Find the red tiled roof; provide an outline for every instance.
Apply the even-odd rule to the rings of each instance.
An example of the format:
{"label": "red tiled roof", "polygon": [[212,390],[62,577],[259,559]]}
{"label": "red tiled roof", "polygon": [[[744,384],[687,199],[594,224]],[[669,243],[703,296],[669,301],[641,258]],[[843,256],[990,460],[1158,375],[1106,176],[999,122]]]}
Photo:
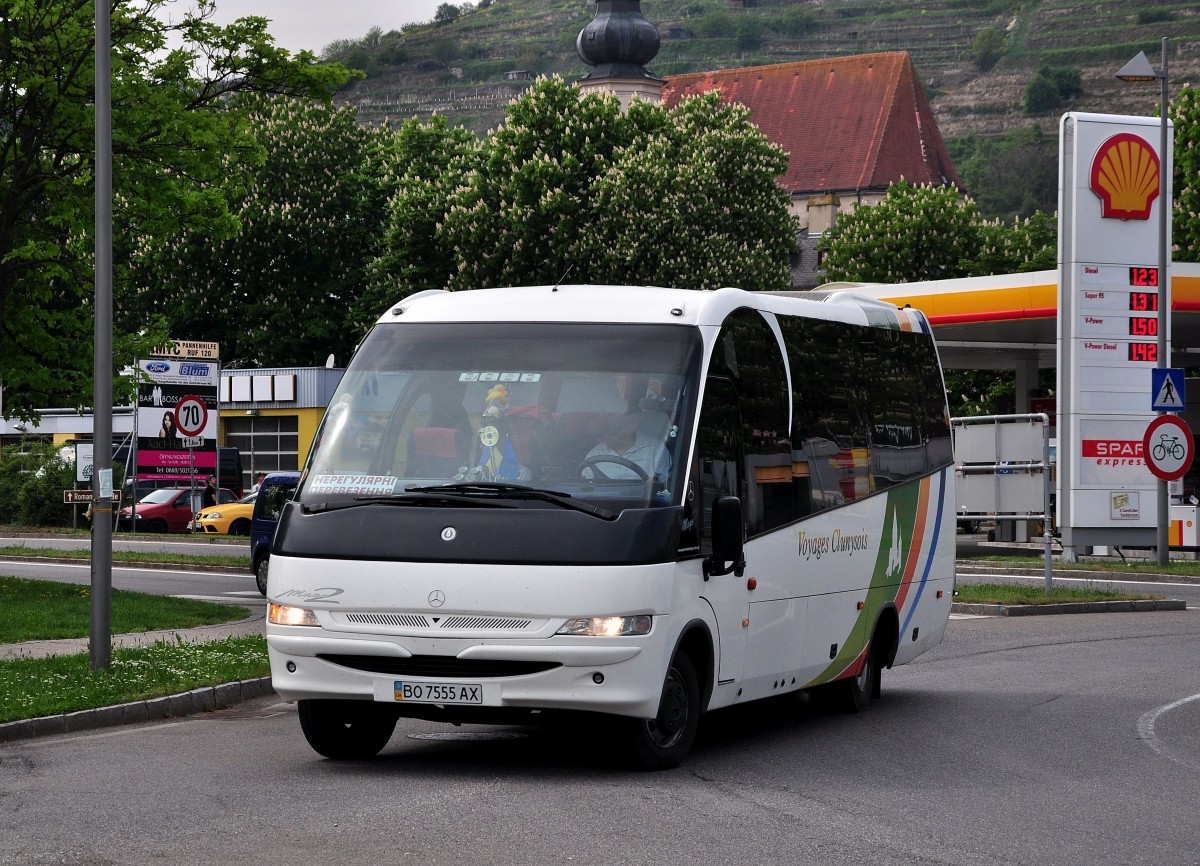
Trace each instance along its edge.
{"label": "red tiled roof", "polygon": [[739,102],[750,108],[753,122],[773,141],[790,153],[789,168],[780,183],[791,193],[809,193],[882,190],[902,177],[911,183],[960,184],[912,62],[907,52],[888,52],[674,76],[667,80],[662,100],[672,108],[684,97],[716,89],[726,102]]}

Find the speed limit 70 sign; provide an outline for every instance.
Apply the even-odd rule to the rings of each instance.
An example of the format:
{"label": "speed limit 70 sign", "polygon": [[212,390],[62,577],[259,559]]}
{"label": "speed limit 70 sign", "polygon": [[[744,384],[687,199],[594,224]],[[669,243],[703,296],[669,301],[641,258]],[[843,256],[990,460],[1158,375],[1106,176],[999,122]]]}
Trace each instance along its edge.
{"label": "speed limit 70 sign", "polygon": [[176,428],[182,436],[193,437],[200,435],[206,425],[208,417],[208,410],[206,404],[199,396],[189,395],[180,399],[175,408],[175,414]]}

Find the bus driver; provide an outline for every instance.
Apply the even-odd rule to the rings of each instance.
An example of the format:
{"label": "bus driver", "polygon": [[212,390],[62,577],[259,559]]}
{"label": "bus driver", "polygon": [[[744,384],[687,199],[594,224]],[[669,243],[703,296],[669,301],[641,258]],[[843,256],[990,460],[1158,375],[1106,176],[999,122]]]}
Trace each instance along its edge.
{"label": "bus driver", "polygon": [[[662,441],[652,438],[640,429],[638,415],[610,415],[601,423],[600,440],[588,453],[584,462],[589,465],[581,472],[587,479],[638,480],[655,479],[661,482],[666,480],[670,467],[670,457]],[[615,460],[607,462],[603,457],[611,457],[632,462],[641,468],[645,474],[645,479],[634,468],[623,465]]]}

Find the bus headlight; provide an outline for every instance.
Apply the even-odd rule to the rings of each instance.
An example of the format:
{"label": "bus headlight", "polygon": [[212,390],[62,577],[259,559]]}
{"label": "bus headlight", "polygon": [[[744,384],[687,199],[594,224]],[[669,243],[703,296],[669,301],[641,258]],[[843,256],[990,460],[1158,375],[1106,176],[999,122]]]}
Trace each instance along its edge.
{"label": "bus headlight", "polygon": [[273,624],[289,626],[316,626],[320,625],[315,613],[311,610],[299,607],[270,603],[268,613],[268,621]]}
{"label": "bus headlight", "polygon": [[651,631],[652,617],[648,615],[629,616],[583,617],[568,620],[556,633],[562,635],[606,637],[646,635]]}

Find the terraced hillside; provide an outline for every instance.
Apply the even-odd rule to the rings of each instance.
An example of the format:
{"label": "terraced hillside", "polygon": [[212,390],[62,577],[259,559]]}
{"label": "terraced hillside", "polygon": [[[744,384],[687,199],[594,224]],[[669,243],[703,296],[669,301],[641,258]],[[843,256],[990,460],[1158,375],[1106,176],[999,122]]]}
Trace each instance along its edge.
{"label": "terraced hillside", "polygon": [[[922,77],[944,136],[951,138],[969,133],[996,134],[1035,122],[1051,132],[1064,109],[1153,115],[1158,101],[1158,87],[1117,82],[1114,71],[1143,49],[1157,68],[1161,36],[1171,37],[1171,86],[1200,81],[1200,7],[1192,0],[1138,0],[1129,4],[1070,0],[935,0],[894,4],[883,10],[877,0],[642,0],[642,11],[659,29],[663,44],[650,69],[662,77],[688,72],[893,50],[909,51]],[[474,8],[447,24],[411,26],[400,32],[366,34],[360,44],[340,45],[327,55],[367,70],[369,76],[343,92],[338,99],[357,106],[362,122],[392,122],[436,112],[480,133],[501,121],[507,101],[521,92],[533,75],[552,72],[573,80],[588,70],[574,53],[574,38],[594,15],[595,5],[587,0],[493,0],[484,8]],[[1024,89],[1042,64],[1080,71],[1083,92],[1071,102],[1032,117],[1022,109]],[[987,29],[1003,35],[998,63],[984,71],[979,68],[976,38]]]}

